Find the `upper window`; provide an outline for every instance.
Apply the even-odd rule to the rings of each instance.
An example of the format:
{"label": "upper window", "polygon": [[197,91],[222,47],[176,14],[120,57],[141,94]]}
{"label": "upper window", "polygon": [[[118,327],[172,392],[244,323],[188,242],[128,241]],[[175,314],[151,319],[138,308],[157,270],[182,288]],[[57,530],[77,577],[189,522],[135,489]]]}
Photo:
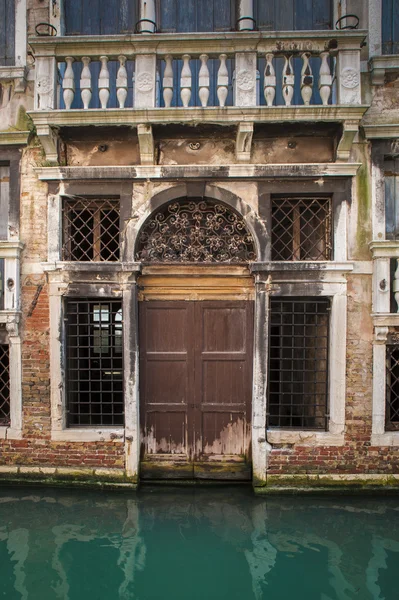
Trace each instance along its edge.
{"label": "upper window", "polygon": [[235,23],[234,7],[235,3],[230,0],[161,0],[160,5],[160,24],[159,29],[163,32],[197,32],[228,31],[234,29]]}
{"label": "upper window", "polygon": [[289,261],[302,260],[330,260],[332,251],[331,228],[331,198],[272,198],[272,260],[285,260]]}
{"label": "upper window", "polygon": [[82,0],[77,2],[76,0],[64,0],[65,10],[65,31],[66,35],[99,35],[133,33],[137,20],[137,3],[133,0]]}
{"label": "upper window", "polygon": [[332,29],[332,0],[254,0],[254,14],[257,28],[261,30],[279,31],[302,30],[321,30]]}
{"label": "upper window", "polygon": [[382,0],[382,54],[399,54],[399,4],[397,0]]}
{"label": "upper window", "polygon": [[385,205],[386,227],[386,235],[387,239],[399,239],[399,162],[399,158],[394,158],[385,161],[384,169],[385,171]]}
{"label": "upper window", "polygon": [[67,261],[118,261],[120,256],[119,237],[120,233],[119,218],[120,214],[119,207],[119,201],[110,199],[94,200],[85,198],[77,199],[64,199],[63,222],[63,235],[62,258]]}
{"label": "upper window", "polygon": [[15,0],[0,0],[0,66],[10,66],[15,65]]}
{"label": "upper window", "polygon": [[256,260],[256,254],[254,240],[243,219],[240,215],[225,205],[211,200],[186,200],[174,201],[163,206],[146,221],[139,235],[136,253],[136,260],[145,262],[206,263],[212,262],[221,263],[243,263]]}

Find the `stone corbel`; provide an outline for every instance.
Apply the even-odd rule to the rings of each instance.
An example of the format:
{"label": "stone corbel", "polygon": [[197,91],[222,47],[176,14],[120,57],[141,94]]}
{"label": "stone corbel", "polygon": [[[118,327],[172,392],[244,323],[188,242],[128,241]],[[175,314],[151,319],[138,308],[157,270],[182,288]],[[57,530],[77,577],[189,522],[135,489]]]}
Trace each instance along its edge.
{"label": "stone corbel", "polygon": [[57,132],[53,128],[48,125],[37,125],[37,134],[45,152],[46,160],[50,163],[58,163],[58,139]]}
{"label": "stone corbel", "polygon": [[359,126],[358,120],[346,120],[343,124],[343,129],[341,137],[338,143],[336,161],[348,161],[352,147],[353,142],[355,137],[358,132]]}
{"label": "stone corbel", "polygon": [[238,125],[236,139],[236,157],[237,161],[242,162],[249,162],[251,157],[251,152],[253,132],[253,123],[241,122]]}
{"label": "stone corbel", "polygon": [[8,316],[6,324],[6,328],[8,335],[9,338],[14,338],[19,336],[19,316]]}
{"label": "stone corbel", "polygon": [[152,129],[152,125],[140,124],[137,127],[138,138],[139,142],[140,156],[141,164],[143,165],[154,164],[154,141]]}
{"label": "stone corbel", "polygon": [[374,342],[380,344],[386,344],[389,331],[389,328],[385,326],[375,326],[374,329]]}

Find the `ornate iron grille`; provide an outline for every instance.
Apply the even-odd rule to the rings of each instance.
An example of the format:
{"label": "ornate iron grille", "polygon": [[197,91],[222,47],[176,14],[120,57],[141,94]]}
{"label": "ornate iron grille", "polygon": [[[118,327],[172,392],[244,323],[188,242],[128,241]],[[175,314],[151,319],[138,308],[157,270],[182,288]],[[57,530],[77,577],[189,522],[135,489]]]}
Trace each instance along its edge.
{"label": "ornate iron grille", "polygon": [[0,425],[8,425],[10,422],[10,381],[9,358],[9,346],[5,344],[1,344],[0,347]]}
{"label": "ornate iron grille", "polygon": [[189,200],[171,202],[162,208],[145,223],[139,237],[135,260],[146,262],[193,263],[205,262],[228,263],[245,263],[256,259],[255,245],[252,235],[248,232],[244,220],[236,213],[229,208],[222,204],[208,200],[195,201]]}
{"label": "ornate iron grille", "polygon": [[119,261],[119,240],[120,228],[119,223],[120,213],[118,200],[64,199],[63,224],[63,260],[70,261]]}
{"label": "ornate iron grille", "polygon": [[99,425],[103,426],[124,425],[123,370],[122,319],[122,305],[120,301],[80,299],[66,302],[67,374],[67,416],[68,426],[90,426]]}
{"label": "ornate iron grille", "polygon": [[386,390],[386,430],[399,430],[399,345],[387,345],[387,355]]}
{"label": "ornate iron grille", "polygon": [[328,421],[328,364],[329,318],[330,300],[323,298],[283,298],[271,300],[271,319],[269,358],[268,424],[271,427],[311,429],[326,429]]}
{"label": "ornate iron grille", "polygon": [[331,240],[331,200],[327,198],[273,198],[272,203],[272,260],[286,260],[290,261],[301,260],[330,260],[332,247]]}

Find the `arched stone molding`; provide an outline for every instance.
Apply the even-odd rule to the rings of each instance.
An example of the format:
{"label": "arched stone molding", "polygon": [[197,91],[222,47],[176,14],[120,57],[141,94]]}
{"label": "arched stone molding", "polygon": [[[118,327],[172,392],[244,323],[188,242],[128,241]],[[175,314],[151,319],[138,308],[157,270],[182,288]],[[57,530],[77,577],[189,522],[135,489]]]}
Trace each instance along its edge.
{"label": "arched stone molding", "polygon": [[133,218],[126,231],[126,240],[124,261],[131,262],[134,260],[137,241],[142,228],[148,218],[163,205],[173,200],[178,200],[182,198],[205,198],[218,201],[230,207],[242,217],[249,231],[252,235],[254,240],[258,263],[266,260],[267,233],[265,224],[250,206],[246,203],[238,196],[230,191],[217,186],[204,183],[186,183],[173,186],[154,195],[148,202],[144,209],[138,214],[133,214]]}

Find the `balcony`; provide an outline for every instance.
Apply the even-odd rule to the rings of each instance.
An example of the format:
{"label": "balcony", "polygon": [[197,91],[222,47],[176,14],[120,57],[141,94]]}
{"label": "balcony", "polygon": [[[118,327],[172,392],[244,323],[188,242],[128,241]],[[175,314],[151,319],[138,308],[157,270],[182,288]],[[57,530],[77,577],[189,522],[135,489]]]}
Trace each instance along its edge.
{"label": "balcony", "polygon": [[125,125],[137,127],[142,164],[153,164],[152,125],[173,123],[188,124],[208,123],[237,126],[236,160],[246,162],[254,128],[257,123],[278,122],[337,122],[343,125],[343,133],[338,145],[337,160],[346,160],[360,120],[367,107],[361,104],[360,51],[366,31],[348,31],[254,32],[135,35],[123,36],[95,36],[32,38],[30,43],[35,54],[35,108],[31,115],[50,162],[57,162],[56,128],[89,125]]}

